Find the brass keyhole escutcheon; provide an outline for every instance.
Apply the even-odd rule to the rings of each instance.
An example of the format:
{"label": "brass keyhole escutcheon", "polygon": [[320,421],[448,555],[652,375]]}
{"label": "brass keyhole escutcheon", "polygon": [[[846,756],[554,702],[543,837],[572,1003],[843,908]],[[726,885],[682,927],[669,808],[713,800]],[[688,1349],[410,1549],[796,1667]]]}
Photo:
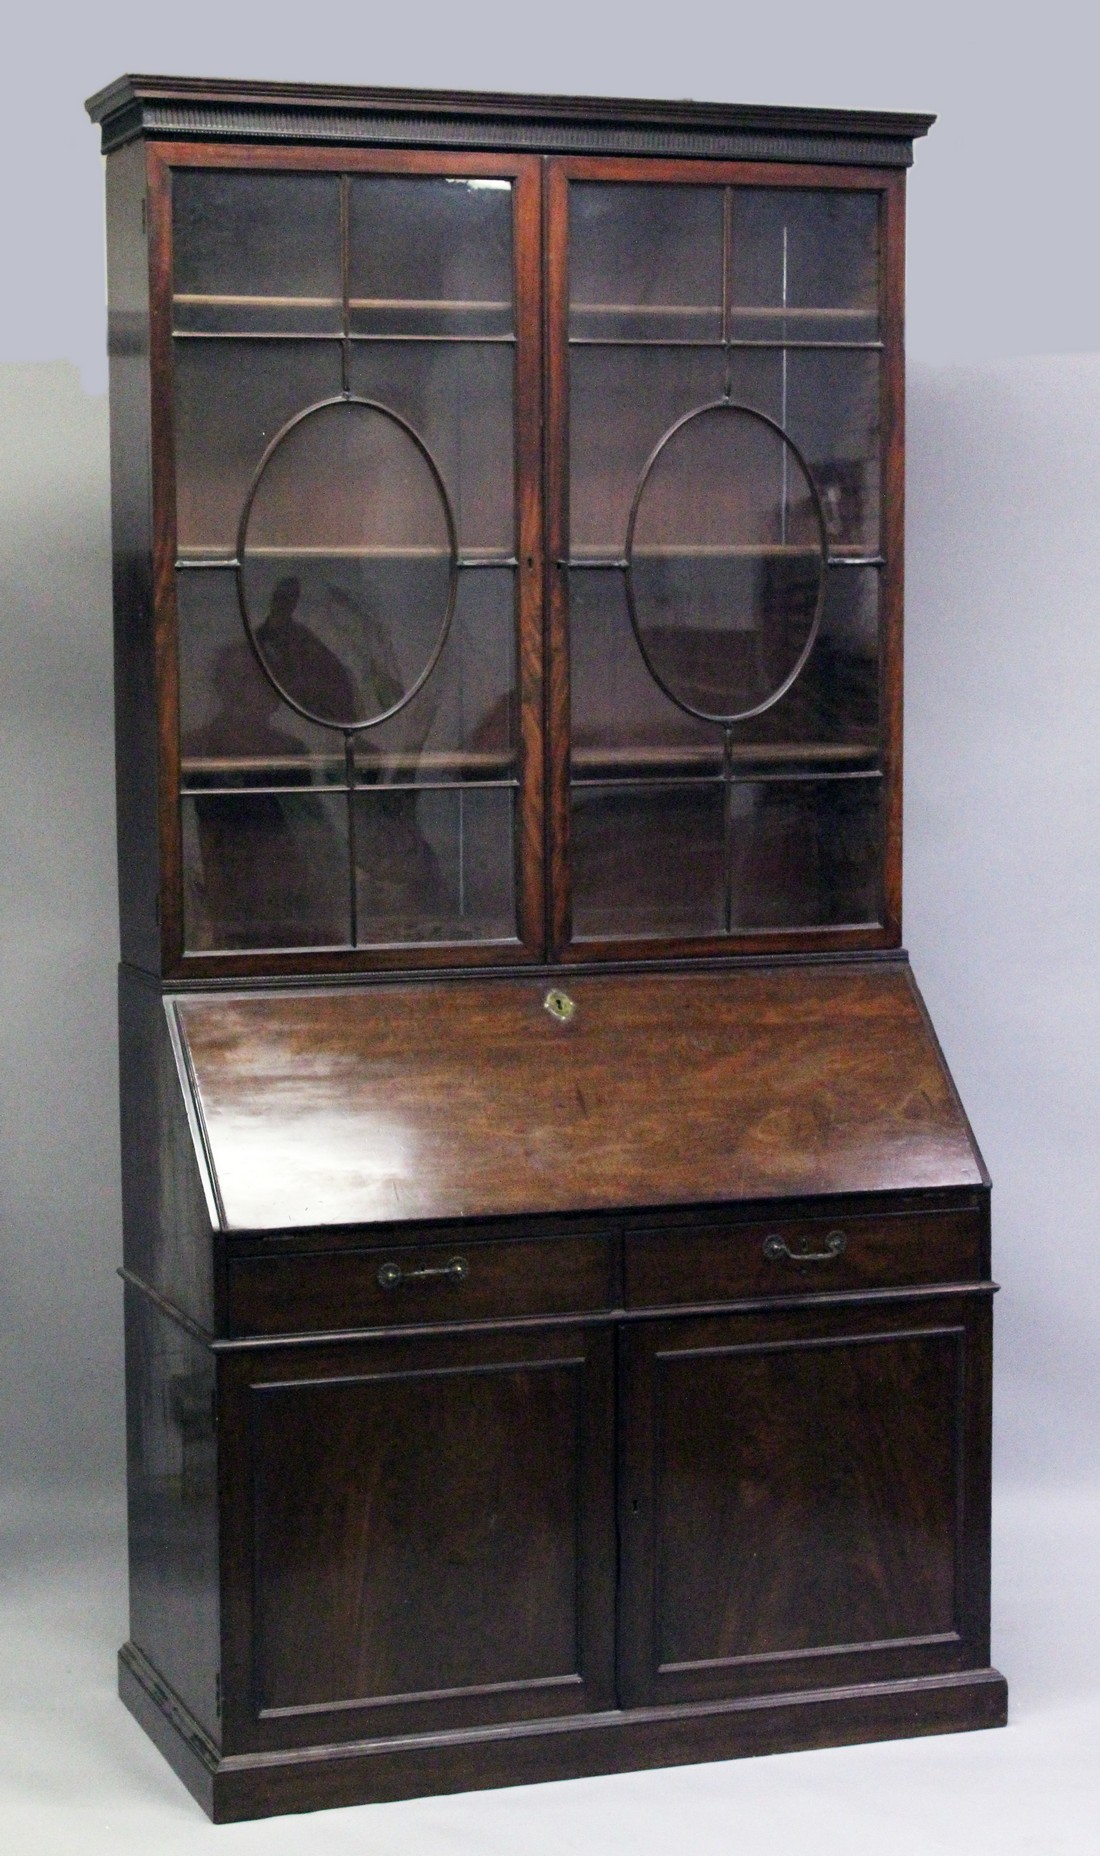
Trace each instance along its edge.
{"label": "brass keyhole escutcheon", "polygon": [[576,1008],[574,1000],[562,990],[553,987],[547,993],[543,1001],[544,1009],[553,1017],[561,1023],[567,1023],[575,1016]]}

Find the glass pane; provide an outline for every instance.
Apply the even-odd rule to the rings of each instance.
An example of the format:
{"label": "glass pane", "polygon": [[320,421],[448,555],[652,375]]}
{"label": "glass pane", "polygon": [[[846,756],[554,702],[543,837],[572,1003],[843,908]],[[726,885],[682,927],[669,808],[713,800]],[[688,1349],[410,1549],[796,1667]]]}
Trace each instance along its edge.
{"label": "glass pane", "polygon": [[826,780],[779,780],[739,783],[733,786],[733,928],[742,930],[868,924],[880,920],[881,781],[857,778]]}
{"label": "glass pane", "polygon": [[337,342],[177,341],[175,353],[175,406],[178,548],[182,556],[233,555],[245,496],[267,446],[289,419],[317,401],[341,392],[341,355]]}
{"label": "glass pane", "polygon": [[640,653],[627,610],[624,576],[619,572],[573,571],[570,576],[570,663],[572,771],[575,778],[654,773],[669,775],[712,774],[722,771],[722,730],[714,725],[698,721],[674,704],[653,679]]}
{"label": "glass pane", "polygon": [[809,483],[795,453],[775,429],[750,412],[722,407],[698,414],[668,437],[640,492],[630,552],[630,580],[640,640],[654,673],[674,699],[708,716],[730,718],[760,706],[795,672],[816,616],[823,569],[820,528]]}
{"label": "glass pane", "polygon": [[357,778],[363,785],[508,778],[515,774],[516,730],[514,577],[511,569],[460,571],[455,612],[443,653],[428,682],[401,712],[355,739]]}
{"label": "glass pane", "polygon": [[875,191],[732,189],[732,332],[735,338],[771,340],[862,341],[878,338],[879,234],[879,198]]}
{"label": "glass pane", "polygon": [[350,206],[350,265],[351,329],[356,333],[508,335],[513,327],[512,184],[505,179],[419,178],[385,176],[352,179]]}
{"label": "glass pane", "polygon": [[879,357],[877,353],[825,351],[734,352],[732,359],[732,396],[737,401],[765,412],[788,433],[805,458],[822,502],[831,553],[875,553],[879,545],[880,478]]}
{"label": "glass pane", "polygon": [[393,409],[411,425],[428,448],[446,484],[457,524],[460,549],[469,552],[511,555],[514,547],[514,476],[512,414],[514,351],[511,346],[428,342],[376,343],[357,343],[352,352],[351,385],[354,393]]}
{"label": "glass pane", "polygon": [[570,335],[575,338],[627,340],[722,340],[723,195],[721,189],[681,186],[574,183],[570,189]]}
{"label": "glass pane", "polygon": [[717,934],[724,927],[723,788],[720,782],[674,787],[658,785],[574,787],[572,795],[571,851],[573,934],[575,939]]}
{"label": "glass pane", "polygon": [[272,175],[179,169],[173,173],[174,325],[179,330],[295,333],[342,330],[340,183],[336,175]]}
{"label": "glass pane", "polygon": [[822,499],[832,552],[842,554],[878,551],[879,542],[880,476],[879,387],[880,367],[878,354],[822,352],[792,352],[788,358],[788,431],[807,460]]}
{"label": "glass pane", "polygon": [[235,576],[231,569],[177,574],[179,630],[182,780],[188,788],[306,785],[344,780],[345,769],[342,739],[307,722],[282,701],[260,669],[246,635],[239,608]]}
{"label": "glass pane", "polygon": [[811,655],[790,690],[766,713],[736,727],[735,761],[742,768],[794,762],[852,768],[878,765],[880,701],[879,628],[879,571],[874,568],[834,567],[828,571],[823,619]]}
{"label": "glass pane", "polygon": [[616,559],[623,555],[631,503],[642,472],[654,448],[675,421],[684,414],[721,397],[724,384],[724,361],[720,350],[581,347],[571,354],[570,458],[571,550],[574,560],[594,556]]}
{"label": "glass pane", "polygon": [[296,702],[322,722],[344,727],[366,722],[397,706],[427,669],[440,644],[449,609],[451,554],[445,507],[440,488],[422,451],[400,423],[370,407],[344,402],[319,408],[292,427],[268,458],[250,508],[242,564],[244,597],[256,647],[275,681]]}
{"label": "glass pane", "polygon": [[516,938],[513,865],[513,789],[455,789],[447,790],[388,790],[358,793],[355,800],[359,944],[371,944]]}
{"label": "glass pane", "polygon": [[245,949],[305,947],[347,944],[350,930],[347,801],[343,794],[248,793],[228,796],[196,795],[182,799],[185,925],[185,946],[190,952]]}

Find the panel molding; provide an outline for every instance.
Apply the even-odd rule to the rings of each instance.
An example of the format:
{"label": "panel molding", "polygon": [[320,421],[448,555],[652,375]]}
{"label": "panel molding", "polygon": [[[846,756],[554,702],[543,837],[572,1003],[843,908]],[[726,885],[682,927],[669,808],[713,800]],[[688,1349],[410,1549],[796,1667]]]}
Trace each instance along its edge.
{"label": "panel molding", "polygon": [[911,1636],[862,1641],[842,1644],[790,1649],[692,1661],[659,1663],[658,1674],[677,1674],[695,1671],[798,1661],[805,1659],[824,1659],[843,1655],[961,1644],[963,1640],[958,1630]]}
{"label": "panel molding", "polygon": [[[692,1704],[721,1699],[723,1689],[812,1687],[823,1680],[860,1682],[925,1677],[961,1667],[978,1649],[967,1556],[972,1500],[982,1498],[970,1485],[972,1404],[968,1357],[980,1340],[982,1317],[969,1297],[957,1310],[959,1319],[945,1320],[933,1300],[925,1322],[899,1307],[894,1326],[872,1305],[846,1315],[840,1307],[782,1311],[759,1305],[743,1314],[661,1315],[658,1328],[624,1328],[624,1488],[625,1556],[620,1631],[635,1646],[619,1675],[627,1705]],[[811,1643],[790,1642],[787,1630],[745,1633],[743,1582],[753,1541],[765,1558],[760,1591],[781,1626],[789,1610],[793,1521],[763,1463],[759,1467],[764,1532],[743,1540],[724,1582],[694,1596],[674,1577],[672,1592],[665,1591],[669,1554],[683,1547],[684,1516],[667,1532],[683,1499],[691,1499],[691,1459],[682,1459],[686,1404],[695,1396],[714,1427],[723,1398],[735,1398],[727,1383],[708,1385],[708,1369],[770,1371],[801,1373],[798,1361],[838,1359],[837,1348],[848,1350],[854,1377],[837,1419],[847,1439],[838,1474],[869,1474],[868,1542],[881,1542],[884,1463],[912,1451],[924,1431],[911,1431],[901,1409],[883,1437],[869,1411],[870,1432],[863,1438],[860,1414],[881,1377],[865,1351],[893,1347],[911,1352],[946,1349],[933,1427],[948,1479],[934,1510],[928,1601],[899,1614],[872,1601],[870,1611],[834,1616],[830,1581],[847,1548],[834,1542],[814,1577],[820,1588]],[[752,1405],[749,1437],[727,1471],[737,1483],[752,1470],[764,1445],[763,1411]],[[824,1440],[830,1436],[828,1411],[805,1411],[806,1385],[792,1420],[810,1457],[815,1421]],[[774,1589],[766,1571],[767,1542],[773,1536],[787,1574]],[[717,1638],[698,1622],[682,1636],[689,1596],[719,1630]],[[810,1515],[832,1499],[828,1477],[820,1489],[810,1475]],[[883,1366],[883,1395],[891,1409],[899,1392],[892,1367]],[[924,1511],[919,1475],[909,1505],[914,1526]],[[669,1374],[688,1376],[677,1386],[672,1417],[666,1410]],[[734,1618],[723,1623],[727,1602],[739,1606]],[[695,1520],[706,1533],[708,1509]],[[701,1364],[698,1386],[691,1375]]]}

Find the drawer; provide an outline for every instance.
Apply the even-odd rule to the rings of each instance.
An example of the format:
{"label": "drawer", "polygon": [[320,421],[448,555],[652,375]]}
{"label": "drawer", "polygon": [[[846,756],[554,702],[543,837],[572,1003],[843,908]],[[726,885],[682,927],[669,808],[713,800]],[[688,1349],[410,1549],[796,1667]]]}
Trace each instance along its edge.
{"label": "drawer", "polygon": [[711,1303],[758,1295],[780,1295],[977,1280],[982,1275],[982,1219],[977,1211],[949,1211],[875,1217],[832,1217],[702,1226],[628,1234],[625,1255],[625,1300],[628,1307]]}
{"label": "drawer", "polygon": [[613,1241],[599,1237],[471,1241],[459,1235],[446,1245],[372,1247],[360,1250],[229,1259],[227,1273],[229,1329],[238,1334],[313,1332],[407,1324],[594,1312],[609,1305],[613,1278]]}

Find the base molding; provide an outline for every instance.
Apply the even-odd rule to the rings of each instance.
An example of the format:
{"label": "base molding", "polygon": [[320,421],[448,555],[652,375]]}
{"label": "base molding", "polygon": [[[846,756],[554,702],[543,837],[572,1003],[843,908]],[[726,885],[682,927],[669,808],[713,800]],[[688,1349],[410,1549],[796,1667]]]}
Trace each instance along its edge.
{"label": "base molding", "polygon": [[127,1643],[119,1655],[119,1694],[213,1822],[228,1822],[342,1806],[921,1735],[1004,1726],[1007,1718],[1007,1684],[995,1669],[717,1703],[610,1712],[562,1719],[267,1753],[223,1756],[138,1649]]}

